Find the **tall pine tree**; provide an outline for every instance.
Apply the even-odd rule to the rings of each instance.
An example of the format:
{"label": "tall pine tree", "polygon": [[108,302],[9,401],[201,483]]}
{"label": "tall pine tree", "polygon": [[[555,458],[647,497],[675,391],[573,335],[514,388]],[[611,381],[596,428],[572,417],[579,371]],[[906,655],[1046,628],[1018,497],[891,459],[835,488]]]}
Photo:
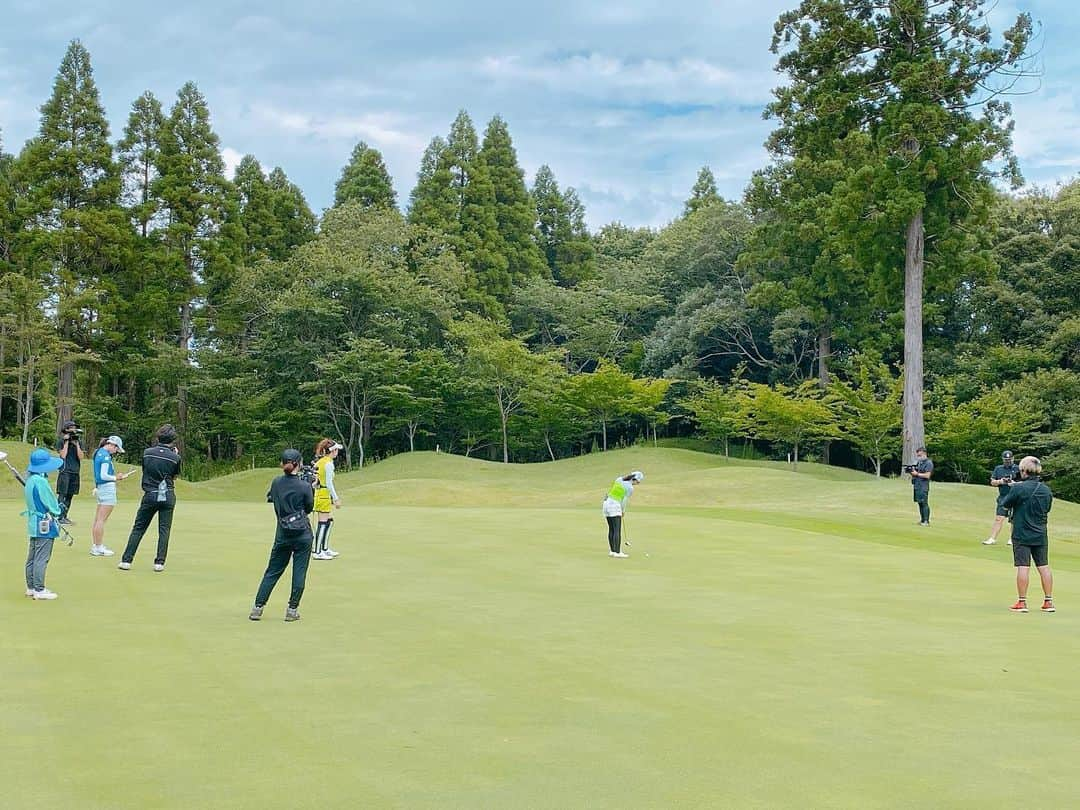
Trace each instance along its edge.
{"label": "tall pine tree", "polygon": [[595,250],[586,226],[584,206],[573,187],[561,192],[550,166],[542,165],[535,178],[532,196],[536,207],[539,246],[545,257],[554,279],[563,286],[572,286],[595,275]]}
{"label": "tall pine tree", "polygon": [[416,185],[411,193],[408,217],[410,224],[425,227],[452,238],[459,234],[459,207],[452,188],[452,178],[446,157],[447,143],[441,136],[436,136],[429,144],[422,157]]}
{"label": "tall pine tree", "polygon": [[122,213],[119,207],[120,179],[109,138],[109,128],[94,79],[89,51],[76,39],[69,46],[58,71],[50,99],[42,106],[39,134],[27,144],[19,158],[16,170],[20,183],[26,190],[24,201],[28,227],[27,262],[52,291],[58,328],[65,347],[59,368],[57,391],[57,426],[72,417],[75,395],[75,360],[89,355],[94,335],[100,335],[110,316],[101,284],[120,266],[127,241]]}
{"label": "tall pine tree", "polygon": [[[163,128],[154,188],[169,219],[163,237],[176,279],[180,321],[177,343],[183,365],[190,366],[190,354],[198,302],[227,286],[230,248],[218,234],[226,220],[228,205],[228,189],[218,136],[211,129],[209,107],[194,83],[188,82],[180,90]],[[185,432],[188,423],[186,382],[180,381],[177,393],[178,428]]]}
{"label": "tall pine tree", "polygon": [[315,237],[317,221],[300,188],[290,181],[282,168],[276,166],[270,173],[267,179],[267,184],[271,192],[274,214],[278,226],[280,238],[278,243],[270,247],[269,256],[276,260],[285,260],[293,249],[310,241]]}
{"label": "tall pine tree", "polygon": [[721,200],[717,187],[715,177],[708,166],[703,166],[700,170],[692,190],[690,198],[686,202],[684,208],[684,215],[689,215],[706,206]]}
{"label": "tall pine tree", "polygon": [[149,225],[158,209],[158,202],[153,195],[153,184],[157,175],[156,165],[159,157],[164,116],[161,103],[149,90],[133,102],[123,137],[117,145],[117,157],[122,172],[124,201],[128,207],[133,221],[144,239],[148,234]]}
{"label": "tall pine tree", "polygon": [[516,284],[522,284],[530,278],[540,275],[550,275],[546,262],[538,247],[536,237],[536,210],[524,183],[524,173],[519,165],[506,122],[496,115],[486,129],[480,155],[488,169],[495,194],[495,210],[498,229],[504,243],[511,279]]}
{"label": "tall pine tree", "polygon": [[349,163],[343,168],[341,176],[335,185],[335,207],[347,202],[360,203],[363,207],[390,209],[396,207],[396,193],[393,187],[392,180],[380,152],[361,141],[354,147]]}

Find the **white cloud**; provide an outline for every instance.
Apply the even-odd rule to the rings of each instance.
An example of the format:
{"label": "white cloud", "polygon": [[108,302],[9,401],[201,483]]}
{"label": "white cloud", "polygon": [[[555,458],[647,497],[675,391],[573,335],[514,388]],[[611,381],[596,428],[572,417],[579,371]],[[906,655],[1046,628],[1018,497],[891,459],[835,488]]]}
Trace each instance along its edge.
{"label": "white cloud", "polygon": [[224,175],[230,178],[234,176],[237,167],[241,161],[244,155],[237,150],[230,147],[225,147],[220,151],[225,165]]}

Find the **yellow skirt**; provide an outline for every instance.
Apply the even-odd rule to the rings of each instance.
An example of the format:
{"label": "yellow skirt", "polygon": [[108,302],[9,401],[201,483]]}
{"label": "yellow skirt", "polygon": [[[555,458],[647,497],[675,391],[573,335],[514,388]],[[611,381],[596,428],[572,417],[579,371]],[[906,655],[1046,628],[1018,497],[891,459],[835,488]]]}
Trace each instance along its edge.
{"label": "yellow skirt", "polygon": [[332,500],[328,489],[324,488],[318,488],[314,494],[314,510],[317,512],[329,513],[332,509]]}

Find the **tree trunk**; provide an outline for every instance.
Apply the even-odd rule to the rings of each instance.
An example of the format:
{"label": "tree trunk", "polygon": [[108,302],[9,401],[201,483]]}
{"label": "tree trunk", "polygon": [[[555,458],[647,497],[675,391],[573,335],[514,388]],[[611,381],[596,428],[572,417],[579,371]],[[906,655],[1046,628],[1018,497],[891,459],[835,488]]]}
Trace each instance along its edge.
{"label": "tree trunk", "polygon": [[551,460],[555,462],[556,458],[550,443],[549,435],[545,432],[545,444],[550,456]]}
{"label": "tree trunk", "polygon": [[504,408],[500,408],[501,429],[502,437],[503,463],[508,463],[508,437],[507,424],[508,418]]}
{"label": "tree trunk", "polygon": [[[188,366],[190,362],[189,354],[192,335],[192,308],[189,300],[181,305],[179,345],[184,365]],[[179,436],[178,444],[182,445],[187,432],[188,418],[188,395],[185,381],[180,381],[177,390],[177,428]]]}
{"label": "tree trunk", "polygon": [[881,459],[877,457],[873,459],[875,467],[875,473],[876,477],[881,478]]}
{"label": "tree trunk", "polygon": [[797,469],[798,464],[799,460],[799,445],[797,441],[792,449],[794,450],[793,457],[793,468]]}
{"label": "tree trunk", "polygon": [[905,258],[904,313],[904,380],[903,403],[903,464],[915,463],[915,450],[925,444],[923,401],[923,321],[922,317],[924,258],[924,241],[923,214],[921,210],[910,220],[907,230]]}
{"label": "tree trunk", "polygon": [[[818,336],[818,383],[821,391],[826,392],[830,383],[829,360],[831,354],[831,327],[826,324],[821,327]],[[822,453],[822,462],[826,465],[830,465],[830,456],[831,442],[827,439],[823,442]]]}
{"label": "tree trunk", "polygon": [[606,423],[606,419],[602,419],[602,434],[603,438],[602,447],[603,451],[607,451],[607,438]]}

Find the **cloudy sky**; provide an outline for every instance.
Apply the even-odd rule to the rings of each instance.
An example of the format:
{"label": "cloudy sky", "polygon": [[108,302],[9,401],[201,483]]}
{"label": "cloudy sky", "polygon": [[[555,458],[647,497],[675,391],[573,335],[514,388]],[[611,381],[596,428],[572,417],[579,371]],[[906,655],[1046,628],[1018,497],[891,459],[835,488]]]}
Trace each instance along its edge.
{"label": "cloudy sky", "polygon": [[[635,225],[660,225],[677,214],[701,164],[711,165],[725,197],[739,198],[752,171],[767,160],[762,144],[771,126],[760,115],[778,78],[768,48],[774,19],[797,0],[614,0],[526,3],[503,0],[355,2],[300,3],[265,0],[260,3],[197,0],[169,5],[109,0],[73,2],[7,0],[0,46],[0,126],[5,151],[16,151],[36,132],[39,106],[46,98],[68,41],[78,36],[89,49],[115,137],[121,131],[132,100],[149,88],[168,106],[177,89],[190,78],[206,95],[227,160],[232,164],[252,152],[266,168],[281,165],[319,211],[332,200],[333,185],[354,144],[361,139],[383,151],[402,201],[408,198],[423,149],[432,136],[446,133],[459,108],[468,109],[479,129],[496,113],[507,119],[522,164],[530,178],[540,164],[551,165],[561,185],[575,185],[586,203],[591,226],[615,220]],[[1080,12],[1075,0],[1000,0],[990,14],[994,29],[1000,31],[1023,9],[1044,25],[1038,44],[1044,76],[1013,101],[1016,119],[1015,147],[1028,182],[1048,185],[1080,172]]]}

